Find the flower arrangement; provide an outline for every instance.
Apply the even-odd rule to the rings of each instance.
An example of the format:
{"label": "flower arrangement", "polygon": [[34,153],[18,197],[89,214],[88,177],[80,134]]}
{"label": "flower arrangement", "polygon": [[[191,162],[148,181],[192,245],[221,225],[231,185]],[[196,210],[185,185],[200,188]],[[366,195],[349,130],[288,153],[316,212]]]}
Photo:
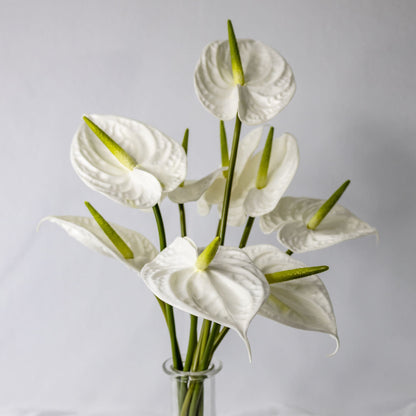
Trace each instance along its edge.
{"label": "flower arrangement", "polygon": [[[139,274],[158,302],[170,334],[173,369],[186,372],[206,371],[209,367],[214,353],[230,329],[235,330],[243,340],[251,357],[247,330],[256,313],[294,328],[324,332],[338,339],[335,319],[329,295],[318,274],[328,270],[327,266],[310,267],[290,255],[327,247],[346,240],[375,233],[375,229],[336,203],[348,186],[348,180],[325,201],[314,199],[283,196],[296,172],[299,160],[296,138],[287,132],[275,140],[273,126],[269,129],[263,149],[256,152],[265,131],[263,126],[254,128],[240,141],[241,125],[261,125],[276,116],[290,101],[295,91],[295,83],[292,69],[281,55],[270,47],[253,40],[236,40],[232,24],[228,21],[228,41],[214,42],[205,48],[195,70],[194,86],[199,100],[213,115],[220,119],[220,141],[222,166],[200,180],[186,180],[187,164],[188,129],[181,145],[154,127],[118,116],[89,115],[84,117],[71,145],[71,162],[77,174],[86,185],[125,206],[147,211],[152,209],[157,223],[160,245],[160,253],[147,238],[137,232],[109,222],[90,204],[85,202],[92,217],[53,216],[45,218],[60,226],[71,236],[89,248],[117,259]],[[205,216],[215,204],[219,214],[218,228],[211,243],[203,249],[186,236],[185,204],[196,200],[199,213]],[[200,383],[186,379],[180,391],[178,402],[178,415],[203,415]],[[166,197],[179,206],[181,235],[168,245],[166,239],[160,204]],[[284,252],[272,245],[246,246],[255,218],[259,219],[260,228],[265,233],[275,232],[279,242],[288,249]],[[174,307],[190,314],[190,328],[186,355],[180,349],[175,327]],[[241,226],[245,223],[239,247],[225,246],[226,225]],[[224,122],[236,118],[232,144],[229,152]]]}

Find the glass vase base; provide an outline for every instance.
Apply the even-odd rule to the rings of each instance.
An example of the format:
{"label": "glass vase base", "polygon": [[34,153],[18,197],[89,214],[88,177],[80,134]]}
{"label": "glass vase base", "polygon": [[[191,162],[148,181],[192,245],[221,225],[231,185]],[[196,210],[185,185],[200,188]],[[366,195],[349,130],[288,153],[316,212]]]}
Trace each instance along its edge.
{"label": "glass vase base", "polygon": [[310,412],[303,409],[298,408],[284,405],[274,405],[261,409],[257,409],[242,411],[231,413],[226,414],[225,416],[314,416],[314,414]]}

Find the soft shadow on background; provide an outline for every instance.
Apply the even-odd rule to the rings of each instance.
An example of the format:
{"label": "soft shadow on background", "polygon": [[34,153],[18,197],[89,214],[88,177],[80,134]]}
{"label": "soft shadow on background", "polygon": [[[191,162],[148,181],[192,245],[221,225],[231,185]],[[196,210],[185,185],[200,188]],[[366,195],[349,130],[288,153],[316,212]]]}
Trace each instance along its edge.
{"label": "soft shadow on background", "polygon": [[[190,128],[189,177],[198,178],[219,165],[218,123],[199,103],[193,91],[193,70],[205,44],[226,37],[226,19],[232,19],[238,37],[257,39],[279,50],[293,67],[298,89],[290,105],[271,122],[279,134],[289,130],[298,140],[302,162],[287,195],[325,198],[347,178],[352,182],[341,203],[378,229],[380,238],[369,237],[298,257],[309,264],[329,264],[330,270],[324,278],[334,305],[342,347],[335,357],[327,358],[334,345],[325,335],[294,330],[258,317],[249,330],[254,362],[250,365],[239,337],[232,333],[217,353],[225,367],[218,379],[218,408],[225,414],[282,403],[298,406],[320,416],[388,415],[416,400],[415,274],[413,265],[416,242],[416,146],[415,91],[416,55],[415,2],[409,1],[368,0],[351,2],[343,0],[188,1],[4,1],[0,2],[1,165],[2,169],[0,295],[0,409],[58,409],[92,413],[111,409],[166,409],[168,385],[160,366],[169,353],[168,337],[156,303],[138,276],[111,260],[89,252],[54,226],[46,223],[36,232],[38,221],[48,215],[87,215],[82,201],[89,200],[110,220],[136,229],[156,243],[156,228],[150,215],[118,206],[82,185],[69,164],[69,145],[84,113],[116,114],[134,118],[154,126],[179,141],[186,127]],[[198,218],[194,204],[188,208],[190,236],[203,246],[217,227],[214,211],[206,218]],[[167,201],[162,204],[170,242],[179,231],[176,208]],[[248,243],[275,242],[274,235],[263,236],[256,225]],[[237,242],[242,230],[230,229],[227,236],[229,245]],[[179,332],[187,331],[186,317],[178,312]]]}

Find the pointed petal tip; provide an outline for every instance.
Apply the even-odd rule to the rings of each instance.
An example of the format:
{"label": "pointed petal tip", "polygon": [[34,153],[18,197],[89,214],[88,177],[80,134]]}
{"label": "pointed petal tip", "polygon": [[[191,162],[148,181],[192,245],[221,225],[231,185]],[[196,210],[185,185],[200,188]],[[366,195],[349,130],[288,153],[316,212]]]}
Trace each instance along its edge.
{"label": "pointed petal tip", "polygon": [[335,340],[336,344],[335,346],[335,350],[327,356],[330,358],[336,355],[339,350],[340,346],[340,344],[339,340],[338,335],[329,334],[330,337]]}
{"label": "pointed petal tip", "polygon": [[48,216],[43,218],[37,223],[36,228],[36,232],[38,232],[41,226],[45,221],[50,221],[48,220],[52,217],[50,216]]}
{"label": "pointed petal tip", "polygon": [[250,345],[246,334],[241,334],[239,331],[239,334],[243,340],[247,350],[248,355],[249,363],[252,364],[252,354]]}

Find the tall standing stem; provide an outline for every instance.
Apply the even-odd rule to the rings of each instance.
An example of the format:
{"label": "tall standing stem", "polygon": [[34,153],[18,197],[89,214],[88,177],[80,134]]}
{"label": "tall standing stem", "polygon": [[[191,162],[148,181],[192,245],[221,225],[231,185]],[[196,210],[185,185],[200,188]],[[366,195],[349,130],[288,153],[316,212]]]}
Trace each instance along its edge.
{"label": "tall standing stem", "polygon": [[[175,369],[182,370],[183,368],[183,364],[180,351],[179,346],[176,335],[175,321],[174,316],[173,307],[165,302],[165,315],[169,331],[171,344],[173,365]],[[159,237],[160,247],[160,252],[166,248],[166,236],[162,217],[158,203],[153,208],[154,215],[157,223]]]}
{"label": "tall standing stem", "polygon": [[227,221],[230,202],[231,196],[232,186],[234,174],[237,155],[242,123],[237,113],[235,124],[231,151],[230,162],[230,166],[226,183],[224,194],[223,205],[222,210],[220,231],[219,233],[221,245],[224,244]]}

